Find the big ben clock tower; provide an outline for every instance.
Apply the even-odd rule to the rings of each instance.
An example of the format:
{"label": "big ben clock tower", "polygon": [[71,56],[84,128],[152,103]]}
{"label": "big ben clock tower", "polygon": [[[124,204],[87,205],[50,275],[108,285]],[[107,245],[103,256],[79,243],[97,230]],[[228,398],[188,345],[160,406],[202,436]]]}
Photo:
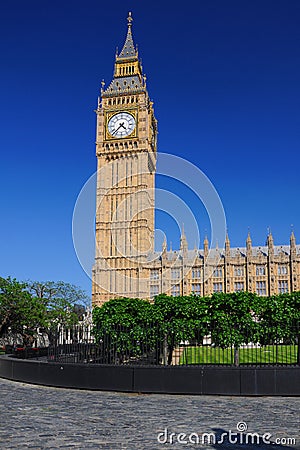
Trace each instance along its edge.
{"label": "big ben clock tower", "polygon": [[154,182],[156,158],[157,124],[154,114],[153,105],[149,98],[146,86],[146,81],[132,35],[132,18],[129,12],[127,36],[121,52],[116,54],[113,79],[106,88],[103,82],[96,112],[97,116],[96,149],[97,162],[96,246],[95,262],[93,270],[93,306],[100,305],[115,297],[149,298],[149,270],[147,266],[148,255],[154,250]]}

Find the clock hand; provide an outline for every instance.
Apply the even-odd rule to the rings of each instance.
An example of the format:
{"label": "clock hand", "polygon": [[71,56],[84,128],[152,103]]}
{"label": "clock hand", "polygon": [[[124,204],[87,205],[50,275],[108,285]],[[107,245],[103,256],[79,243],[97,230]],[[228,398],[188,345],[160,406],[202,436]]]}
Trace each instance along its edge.
{"label": "clock hand", "polygon": [[123,124],[120,124],[117,129],[113,131],[112,135],[113,135],[118,131],[121,126],[123,126]]}
{"label": "clock hand", "polygon": [[115,135],[117,131],[118,131],[120,127],[123,127],[125,130],[126,132],[126,126],[125,128],[124,123],[125,122],[121,123],[120,124],[116,130],[111,134],[114,135]]}

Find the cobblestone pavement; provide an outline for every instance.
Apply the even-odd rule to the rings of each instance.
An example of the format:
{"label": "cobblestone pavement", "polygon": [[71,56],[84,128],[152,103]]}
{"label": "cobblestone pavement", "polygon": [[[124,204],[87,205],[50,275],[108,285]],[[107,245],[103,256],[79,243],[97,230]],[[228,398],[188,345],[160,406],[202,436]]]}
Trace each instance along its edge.
{"label": "cobblestone pavement", "polygon": [[[55,388],[24,384],[0,379],[1,405],[0,448],[4,450],[11,449],[97,449],[128,450],[188,448],[215,449],[225,448],[230,449],[300,449],[299,414],[300,398],[274,397],[245,397],[157,395],[130,394]],[[222,433],[236,433],[238,422],[240,430],[247,424],[248,430],[241,434],[222,437]],[[208,436],[211,444],[202,444],[203,433],[212,433],[217,437]],[[275,442],[276,438],[280,440],[276,446],[266,442]],[[165,444],[166,434],[169,442]],[[187,442],[181,444],[177,439]],[[234,442],[241,439],[242,444]],[[295,439],[297,443],[288,440]],[[246,433],[258,433],[252,435]]]}

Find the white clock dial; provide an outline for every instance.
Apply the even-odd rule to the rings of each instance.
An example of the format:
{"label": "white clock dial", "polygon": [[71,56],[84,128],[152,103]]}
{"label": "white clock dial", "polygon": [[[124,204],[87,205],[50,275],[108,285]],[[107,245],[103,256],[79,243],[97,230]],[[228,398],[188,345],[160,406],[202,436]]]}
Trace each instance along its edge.
{"label": "white clock dial", "polygon": [[112,137],[120,138],[125,137],[131,134],[135,128],[136,125],[134,117],[130,114],[126,112],[121,112],[116,114],[111,117],[108,123],[108,130]]}

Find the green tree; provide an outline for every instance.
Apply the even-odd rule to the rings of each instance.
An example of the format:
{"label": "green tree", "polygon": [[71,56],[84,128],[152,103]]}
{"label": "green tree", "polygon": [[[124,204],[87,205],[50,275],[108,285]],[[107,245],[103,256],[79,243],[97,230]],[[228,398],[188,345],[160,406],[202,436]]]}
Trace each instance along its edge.
{"label": "green tree", "polygon": [[[293,344],[298,343],[298,364],[300,364],[300,292],[292,292],[294,293],[289,293],[260,298],[260,301],[257,308],[258,330],[258,340],[263,345],[269,345],[282,343],[289,344]],[[275,349],[278,350],[278,345]]]}
{"label": "green tree", "polygon": [[18,334],[22,336],[24,346],[25,345],[31,345],[35,339],[36,333],[38,328],[45,325],[45,317],[46,311],[45,306],[35,298],[27,291],[27,287],[25,283],[20,283],[15,279],[8,278],[6,279],[0,277],[0,337],[6,335],[9,331],[14,334]]}
{"label": "green tree", "polygon": [[139,357],[154,352],[157,345],[157,335],[155,326],[153,326],[154,319],[153,310],[153,306],[146,300],[126,298],[113,299],[105,303],[100,307],[94,307],[93,312],[94,334],[98,343],[102,343],[105,347],[103,350],[111,361],[123,363],[127,358]]}
{"label": "green tree", "polygon": [[93,321],[95,325],[94,333],[98,342],[110,342],[110,348],[114,348],[114,353],[117,359],[122,362],[122,355],[140,357],[146,353],[152,353],[158,363],[162,359],[164,364],[171,364],[174,349],[184,340],[197,340],[207,334],[208,327],[207,318],[207,306],[206,299],[194,296],[186,297],[173,297],[165,295],[160,295],[155,298],[154,305],[145,300],[125,298],[121,299],[115,299],[105,303],[102,307],[96,307],[93,311]]}
{"label": "green tree", "polygon": [[154,309],[155,319],[159,326],[161,339],[163,347],[163,363],[169,365],[172,363],[173,351],[182,341],[201,341],[208,332],[208,318],[207,314],[208,308],[208,299],[197,296],[181,296],[175,297],[162,294],[154,298]]}
{"label": "green tree", "polygon": [[255,313],[259,299],[255,294],[247,292],[237,292],[235,293],[216,293],[212,295],[209,301],[209,308],[208,313],[211,330],[211,335],[212,343],[222,348],[230,347],[234,347],[234,364],[239,365],[238,354],[238,349],[241,344],[246,344],[253,341],[257,335],[257,322],[255,319]]}
{"label": "green tree", "polygon": [[40,303],[45,307],[45,312],[44,329],[48,336],[50,343],[55,339],[58,330],[58,326],[71,327],[77,323],[82,314],[82,306],[85,307],[90,304],[90,299],[85,292],[78,287],[74,285],[60,281],[56,282],[52,281],[41,282],[35,281],[27,281],[26,285],[29,293]]}

